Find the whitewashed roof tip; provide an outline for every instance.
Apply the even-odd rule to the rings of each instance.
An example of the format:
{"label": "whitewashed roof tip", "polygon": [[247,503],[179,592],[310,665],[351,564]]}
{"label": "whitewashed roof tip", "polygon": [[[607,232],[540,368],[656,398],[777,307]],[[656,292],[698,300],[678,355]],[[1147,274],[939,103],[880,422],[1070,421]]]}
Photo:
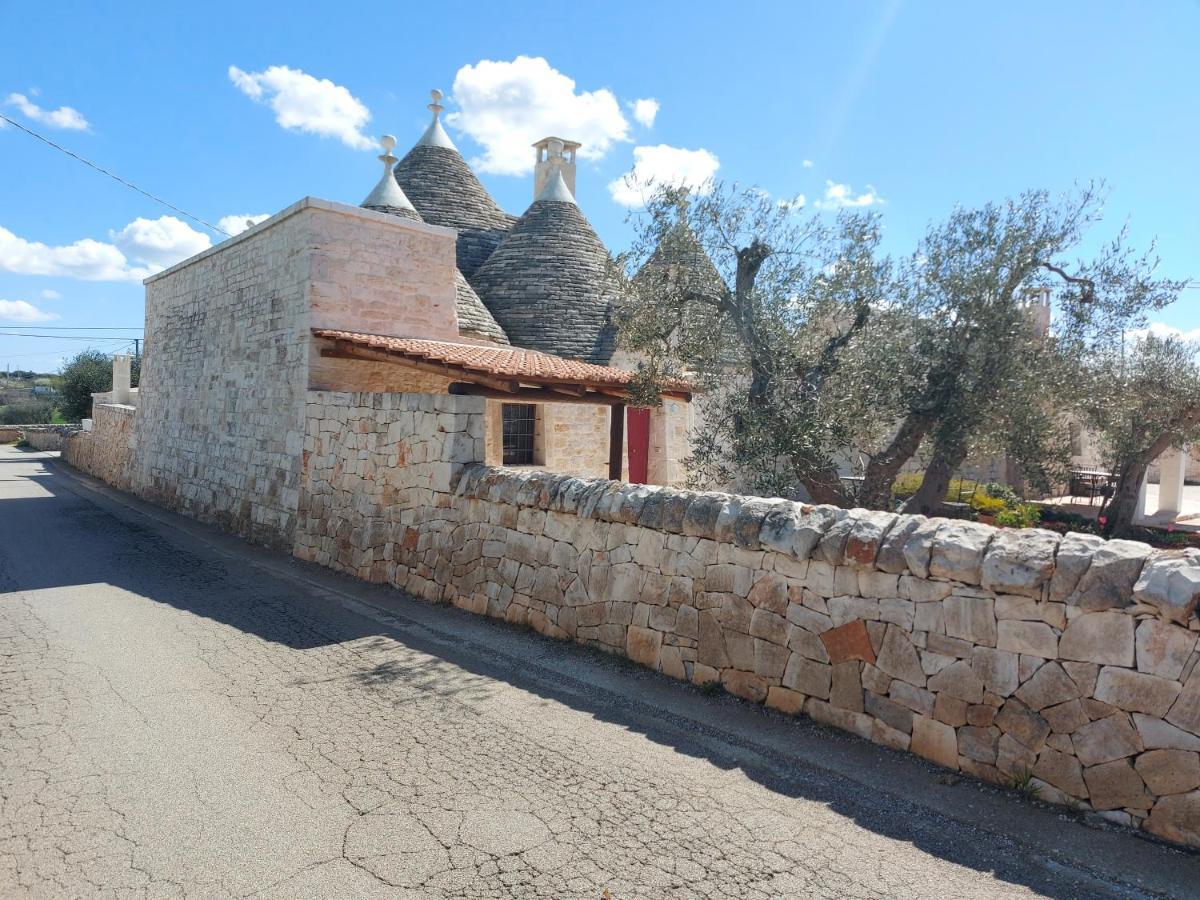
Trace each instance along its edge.
{"label": "whitewashed roof tip", "polygon": [[556,169],[548,180],[534,201],[555,201],[572,203],[576,202],[563,177],[561,169]]}
{"label": "whitewashed roof tip", "polygon": [[434,146],[457,150],[455,145],[440,122],[440,114],[444,109],[440,102],[444,95],[440,90],[435,89],[430,92],[433,102],[426,106],[432,113],[432,120],[416,146]]}
{"label": "whitewashed roof tip", "polygon": [[383,135],[380,142],[385,152],[378,157],[384,166],[382,177],[368,196],[359,206],[385,211],[398,210],[408,210],[416,213],[415,208],[398,184],[393,174],[393,168],[398,161],[391,151],[395,148],[397,141],[393,135]]}

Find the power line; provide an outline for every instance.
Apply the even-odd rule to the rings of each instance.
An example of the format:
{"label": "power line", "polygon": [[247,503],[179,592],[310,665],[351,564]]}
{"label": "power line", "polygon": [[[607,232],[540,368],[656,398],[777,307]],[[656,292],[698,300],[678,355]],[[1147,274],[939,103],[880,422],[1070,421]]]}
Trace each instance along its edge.
{"label": "power line", "polygon": [[126,340],[132,342],[133,338],[129,336],[118,336],[112,337],[77,335],[45,334],[34,334],[0,330],[0,336],[8,336],[28,338],[47,338],[61,340],[71,339],[76,340],[94,341],[101,340],[109,341],[118,340]]}
{"label": "power line", "polygon": [[70,326],[55,326],[33,325],[28,326],[10,325],[4,325],[3,328],[10,330],[72,330],[85,331],[118,330],[122,331],[135,330],[144,330],[144,326],[130,326],[126,327],[110,326],[80,326],[76,327]]}
{"label": "power line", "polygon": [[0,119],[97,171],[113,179],[121,184],[142,194],[156,202],[182,215],[199,223],[217,233],[230,237],[229,233],[199,217],[189,213],[102,167],[86,159],[6,116],[0,113]]}

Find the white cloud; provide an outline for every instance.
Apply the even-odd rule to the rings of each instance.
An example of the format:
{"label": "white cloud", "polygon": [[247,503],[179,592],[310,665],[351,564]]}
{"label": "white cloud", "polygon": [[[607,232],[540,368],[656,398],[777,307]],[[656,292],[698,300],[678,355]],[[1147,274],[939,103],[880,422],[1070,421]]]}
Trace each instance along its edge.
{"label": "white cloud", "polygon": [[60,317],[56,314],[44,312],[28,302],[20,300],[8,300],[0,299],[0,321],[28,323],[40,323],[54,320]]}
{"label": "white cloud", "polygon": [[270,214],[236,214],[222,217],[217,222],[218,227],[232,236],[240,233],[270,217]]}
{"label": "white cloud", "polygon": [[61,294],[54,290],[47,289],[41,291],[40,295],[42,299],[50,301],[61,299]]}
{"label": "white cloud", "polygon": [[1200,342],[1200,328],[1185,330],[1159,322],[1152,322],[1145,328],[1131,330],[1127,333],[1136,340],[1149,335],[1162,339],[1174,337],[1188,343]]}
{"label": "white cloud", "polygon": [[609,191],[614,200],[623,206],[634,207],[643,205],[655,188],[665,185],[689,187],[703,191],[705,185],[719,169],[719,159],[706,149],[691,150],[664,145],[635,147],[633,153],[635,162],[631,172],[609,183]]}
{"label": "white cloud", "polygon": [[818,209],[829,210],[844,208],[862,208],[886,202],[879,196],[874,187],[868,185],[865,191],[856,195],[850,185],[827,181],[824,197],[814,201],[813,205]]}
{"label": "white cloud", "polygon": [[163,216],[155,220],[137,218],[118,231],[110,232],[110,237],[117,248],[127,256],[157,270],[161,270],[209,248],[212,242],[206,234],[197,231],[182,221],[172,216]]}
{"label": "white cloud", "polygon": [[814,162],[809,159],[804,159],[802,163],[803,168],[809,169],[814,166]]}
{"label": "white cloud", "polygon": [[372,149],[377,143],[363,133],[362,129],[371,118],[368,108],[346,88],[326,79],[318,79],[300,70],[282,66],[272,66],[260,72],[249,73],[231,65],[228,69],[228,75],[233,84],[251,99],[268,104],[275,113],[276,122],[285,129],[336,138],[354,149]]}
{"label": "white cloud", "polygon": [[10,93],[6,99],[6,104],[17,108],[25,116],[33,121],[58,129],[86,131],[90,128],[89,124],[83,115],[73,108],[66,106],[53,110],[44,109],[30,100],[26,95],[18,93]]}
{"label": "white cloud", "polygon": [[576,93],[576,81],[551,67],[544,58],[520,56],[511,61],[484,60],[458,69],[453,85],[453,98],[460,109],[446,118],[484,148],[484,154],[472,162],[482,172],[517,176],[532,171],[534,162],[533,142],[550,135],[581,142],[580,158],[603,158],[614,142],[629,141],[629,125],[614,94],[608,88]]}
{"label": "white cloud", "polygon": [[636,99],[629,105],[635,120],[640,124],[648,128],[653,127],[655,120],[660,108],[660,104],[656,99],[650,98]]}
{"label": "white cloud", "polygon": [[139,281],[211,246],[211,239],[174,217],[163,216],[156,220],[139,218],[117,231],[110,232],[111,243],[85,238],[68,245],[54,246],[26,240],[0,226],[0,270],[18,274],[57,276],[92,281]]}

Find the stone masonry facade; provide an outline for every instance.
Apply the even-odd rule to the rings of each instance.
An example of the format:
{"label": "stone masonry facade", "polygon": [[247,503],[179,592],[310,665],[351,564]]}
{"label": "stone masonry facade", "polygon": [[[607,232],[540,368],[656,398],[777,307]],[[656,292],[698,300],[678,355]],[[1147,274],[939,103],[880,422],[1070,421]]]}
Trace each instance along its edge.
{"label": "stone masonry facade", "polygon": [[93,429],[87,432],[79,431],[72,434],[63,449],[63,458],[73,466],[92,475],[113,486],[123,490],[130,490],[132,432],[135,410],[134,406],[95,403],[93,410]]}
{"label": "stone masonry facade", "polygon": [[1154,551],[1142,544],[970,523],[644,486],[483,465],[484,401],[466,397],[313,392],[308,404],[296,555],[366,579],[620,655],[676,678],[720,685],[740,697],[821,722],[999,784],[1028,784],[1044,799],[1092,810],[1174,841],[1200,846],[1200,695],[1195,608],[1200,592],[1200,553]]}

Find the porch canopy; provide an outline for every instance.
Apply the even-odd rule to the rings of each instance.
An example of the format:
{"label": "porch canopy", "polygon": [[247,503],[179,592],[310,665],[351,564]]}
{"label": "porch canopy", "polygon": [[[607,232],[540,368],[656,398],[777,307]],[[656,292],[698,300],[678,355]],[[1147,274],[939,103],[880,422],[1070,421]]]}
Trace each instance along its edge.
{"label": "porch canopy", "polygon": [[[633,372],[515,347],[464,343],[316,328],[311,331],[320,342],[321,357],[393,364],[448,378],[448,393],[459,395],[471,395],[515,403],[580,403],[613,407],[610,423],[610,478],[621,479],[624,436],[624,412],[635,376]],[[662,387],[662,396],[691,402],[691,388],[685,382],[669,382]]]}

